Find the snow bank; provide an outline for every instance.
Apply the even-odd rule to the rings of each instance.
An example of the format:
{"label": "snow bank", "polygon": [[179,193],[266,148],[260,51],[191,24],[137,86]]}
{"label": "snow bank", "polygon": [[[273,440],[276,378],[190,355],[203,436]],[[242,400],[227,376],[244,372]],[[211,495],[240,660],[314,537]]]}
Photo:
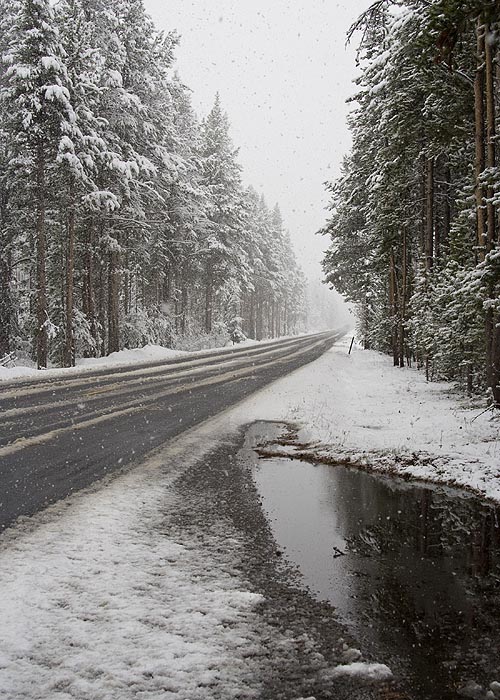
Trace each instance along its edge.
{"label": "snow bank", "polygon": [[152,344],[148,344],[140,348],[122,350],[111,354],[104,358],[82,358],[77,361],[77,367],[102,367],[115,365],[140,364],[148,362],[165,361],[186,355],[187,353],[183,351],[175,350]]}
{"label": "snow bank", "polygon": [[25,366],[6,367],[0,366],[0,381],[9,381],[17,378],[35,376],[39,373],[37,369],[33,367]]}
{"label": "snow bank", "polygon": [[75,367],[65,368],[51,368],[43,370],[38,370],[33,366],[20,365],[11,367],[0,367],[0,381],[8,381],[23,377],[44,378],[58,374],[62,375],[80,371],[87,368],[91,369],[103,368],[124,365],[142,364],[147,362],[166,361],[190,354],[183,351],[175,350],[156,345],[149,344],[139,348],[115,352],[106,357],[96,358],[79,358]]}
{"label": "snow bank", "polygon": [[[63,368],[57,367],[39,370],[33,365],[20,365],[9,367],[0,367],[0,381],[9,381],[20,378],[30,377],[34,379],[43,379],[49,376],[63,375],[87,369],[103,369],[111,367],[166,361],[182,357],[204,354],[217,353],[227,349],[271,343],[286,339],[282,337],[274,340],[259,341],[248,339],[235,346],[231,343],[224,346],[209,349],[192,351],[184,350],[176,350],[157,345],[149,344],[140,348],[128,349],[112,353],[108,356],[97,358],[78,358],[75,367]],[[299,336],[286,336],[290,338]]]}
{"label": "snow bank", "polygon": [[393,675],[389,667],[384,664],[361,662],[355,662],[347,665],[340,665],[334,668],[329,674],[332,679],[343,676],[356,677],[365,680],[374,680],[379,681],[391,679]]}

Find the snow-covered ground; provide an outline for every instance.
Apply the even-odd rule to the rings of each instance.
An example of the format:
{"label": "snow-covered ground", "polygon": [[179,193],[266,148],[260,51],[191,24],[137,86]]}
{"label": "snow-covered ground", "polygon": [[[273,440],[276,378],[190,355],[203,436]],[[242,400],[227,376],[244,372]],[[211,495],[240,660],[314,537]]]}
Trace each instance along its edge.
{"label": "snow-covered ground", "polygon": [[[238,554],[239,541],[236,532],[212,533],[202,541],[165,536],[165,524],[177,506],[170,484],[180,472],[175,465],[189,465],[189,453],[201,457],[200,434],[193,439],[189,432],[169,446],[161,456],[99,489],[64,501],[3,534],[0,547],[0,698],[105,700],[133,698],[233,698],[239,684],[251,686],[252,666],[247,657],[262,633],[255,610],[261,597],[244,589],[233,570]],[[209,435],[204,435],[205,449],[215,444]]]}
{"label": "snow-covered ground", "polygon": [[[165,527],[176,508],[175,478],[240,426],[255,420],[289,421],[304,427],[299,438],[309,440],[305,452],[423,478],[462,484],[499,501],[499,423],[488,414],[464,406],[447,385],[427,383],[418,371],[393,368],[388,357],[355,348],[349,356],[347,339],[317,360],[176,439],[140,467],[64,501],[4,532],[0,541],[0,696],[14,700],[108,700],[147,699],[249,698],[258,696],[261,639],[280,636],[259,617],[260,597],[249,590],[237,570],[241,541],[238,531],[213,529],[195,537]],[[364,678],[389,677],[387,667],[361,663],[355,659],[330,671],[332,679],[348,674]],[[292,640],[285,638],[275,640],[285,650]]]}
{"label": "snow-covered ground", "polygon": [[[310,443],[302,451],[334,463],[338,461],[417,479],[446,483],[467,488],[500,503],[500,416],[477,406],[473,406],[463,397],[455,393],[451,384],[426,382],[424,375],[415,369],[393,367],[389,357],[354,346],[352,353],[348,354],[349,338],[345,338],[310,367],[300,370],[268,391],[267,399],[262,394],[258,400],[268,407],[268,415],[295,422],[304,427],[299,440]],[[270,400],[280,402],[280,408],[271,409]]]}

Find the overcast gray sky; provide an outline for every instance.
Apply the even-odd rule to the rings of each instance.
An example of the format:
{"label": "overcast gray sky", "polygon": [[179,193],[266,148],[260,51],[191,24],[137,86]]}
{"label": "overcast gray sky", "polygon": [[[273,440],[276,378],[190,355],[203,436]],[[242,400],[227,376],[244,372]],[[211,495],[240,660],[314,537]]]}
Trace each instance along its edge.
{"label": "overcast gray sky", "polygon": [[211,109],[215,93],[219,91],[222,103],[229,116],[235,145],[239,146],[245,181],[264,193],[269,204],[279,203],[285,223],[291,234],[301,262],[310,270],[312,261],[319,261],[325,241],[313,233],[325,223],[327,198],[322,182],[337,177],[343,154],[347,152],[350,142],[346,124],[347,107],[344,100],[354,92],[352,81],[356,74],[354,47],[345,47],[346,31],[359,14],[370,5],[371,0],[346,0],[336,3],[329,0],[145,0],[146,7],[158,26],[167,31],[175,29],[181,34],[181,44],[176,53],[178,70],[185,83],[193,90],[193,105],[201,117]]}

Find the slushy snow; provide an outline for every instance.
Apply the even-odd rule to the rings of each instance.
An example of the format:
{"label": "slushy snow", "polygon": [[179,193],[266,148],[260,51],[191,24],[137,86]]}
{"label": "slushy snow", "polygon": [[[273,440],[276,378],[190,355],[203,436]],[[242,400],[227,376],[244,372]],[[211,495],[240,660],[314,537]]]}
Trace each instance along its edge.
{"label": "slushy snow", "polygon": [[[174,538],[166,534],[170,515],[176,508],[176,497],[170,487],[177,462],[185,466],[193,445],[188,435],[174,442],[160,460],[154,460],[96,490],[68,499],[3,533],[0,546],[0,697],[10,699],[124,700],[128,698],[203,699],[209,697],[234,698],[242,687],[249,689],[243,697],[252,697],[259,676],[249,655],[257,660],[262,630],[256,610],[262,597],[247,590],[234,571],[240,543],[237,533],[225,531],[207,533],[201,541],[178,532]],[[205,436],[206,445],[214,444]]]}

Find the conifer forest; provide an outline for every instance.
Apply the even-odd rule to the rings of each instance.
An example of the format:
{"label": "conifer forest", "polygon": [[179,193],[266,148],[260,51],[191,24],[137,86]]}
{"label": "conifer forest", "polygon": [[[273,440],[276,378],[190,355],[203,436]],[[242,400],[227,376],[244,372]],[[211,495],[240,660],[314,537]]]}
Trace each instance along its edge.
{"label": "conifer forest", "polygon": [[360,71],[350,119],[353,147],[345,159],[341,177],[328,185],[331,196],[331,215],[322,232],[332,239],[323,263],[327,280],[356,304],[360,333],[365,345],[393,355],[395,366],[410,364],[424,368],[429,378],[457,380],[470,393],[487,393],[494,404],[500,405],[500,177],[499,144],[500,85],[500,3],[496,0],[399,0],[395,2],[381,0],[372,4],[351,29],[350,38],[359,40],[358,57]]}
{"label": "conifer forest", "polygon": [[16,351],[32,357],[40,368],[52,363],[71,367],[77,357],[99,357],[120,349],[154,343],[171,347],[193,337],[205,337],[207,346],[238,333],[258,339],[293,333],[303,326],[305,278],[297,264],[278,206],[268,207],[263,195],[243,185],[237,149],[231,140],[229,120],[217,95],[207,117],[199,121],[190,104],[190,91],[173,67],[178,35],[158,32],[140,0],[57,0],[0,0],[0,202],[0,356]]}

